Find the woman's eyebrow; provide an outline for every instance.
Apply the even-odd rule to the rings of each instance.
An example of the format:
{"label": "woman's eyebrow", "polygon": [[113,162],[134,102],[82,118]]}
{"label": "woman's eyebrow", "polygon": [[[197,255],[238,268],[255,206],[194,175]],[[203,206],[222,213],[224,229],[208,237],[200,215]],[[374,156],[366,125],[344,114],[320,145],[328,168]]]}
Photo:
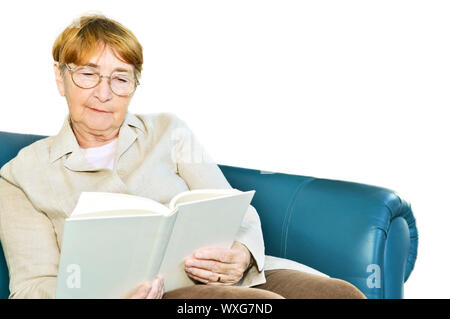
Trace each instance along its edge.
{"label": "woman's eyebrow", "polygon": [[[114,69],[113,72],[115,71],[122,72],[132,72],[132,70],[120,67],[118,67]],[[97,68],[100,66],[94,63],[90,63],[88,64],[87,65],[87,66],[95,68]]]}

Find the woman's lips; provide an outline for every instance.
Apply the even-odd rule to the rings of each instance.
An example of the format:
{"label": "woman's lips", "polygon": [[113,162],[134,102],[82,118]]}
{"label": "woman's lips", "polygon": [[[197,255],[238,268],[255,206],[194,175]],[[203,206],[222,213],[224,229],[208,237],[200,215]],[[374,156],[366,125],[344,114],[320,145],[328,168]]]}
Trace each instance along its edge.
{"label": "woman's lips", "polygon": [[89,108],[92,110],[100,113],[112,113],[110,112],[101,110],[93,108]]}

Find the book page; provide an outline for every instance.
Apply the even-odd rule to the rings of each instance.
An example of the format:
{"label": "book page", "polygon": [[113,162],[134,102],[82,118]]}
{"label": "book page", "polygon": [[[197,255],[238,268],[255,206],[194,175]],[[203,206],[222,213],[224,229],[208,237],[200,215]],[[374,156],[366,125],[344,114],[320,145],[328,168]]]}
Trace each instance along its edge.
{"label": "book page", "polygon": [[70,217],[71,218],[105,216],[140,215],[141,214],[154,214],[167,215],[171,213],[170,209],[164,205],[158,202],[148,198],[126,194],[102,192],[82,192],[74,209]]}
{"label": "book page", "polygon": [[168,217],[159,215],[125,216],[117,218],[66,219],[57,282],[56,298],[127,298],[135,292],[139,285],[154,278],[158,272],[168,243],[175,214]]}
{"label": "book page", "polygon": [[166,291],[190,285],[194,283],[187,275],[184,270],[184,259],[192,254],[198,249],[204,247],[219,247],[230,248],[236,236],[246,212],[255,192],[252,190],[226,196],[182,203],[177,205],[178,210],[176,219],[160,272],[164,277],[164,283]]}
{"label": "book page", "polygon": [[190,190],[180,193],[173,197],[168,206],[171,210],[178,204],[189,202],[206,199],[208,198],[219,197],[234,194],[241,193],[241,191],[237,189],[196,189],[194,190]]}

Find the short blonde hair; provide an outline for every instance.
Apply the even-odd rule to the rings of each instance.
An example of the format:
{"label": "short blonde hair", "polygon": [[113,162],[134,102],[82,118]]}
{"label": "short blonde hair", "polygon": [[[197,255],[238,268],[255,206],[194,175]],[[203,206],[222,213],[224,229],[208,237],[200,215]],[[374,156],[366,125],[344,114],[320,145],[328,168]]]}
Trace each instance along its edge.
{"label": "short blonde hair", "polygon": [[80,65],[84,65],[88,63],[90,58],[100,49],[108,45],[113,49],[114,54],[119,54],[116,57],[126,63],[133,65],[136,78],[139,79],[143,68],[143,49],[136,37],[131,31],[118,22],[108,18],[101,14],[83,15],[76,19],[58,36],[53,45],[52,51],[53,59],[63,67],[64,64],[72,63]]}

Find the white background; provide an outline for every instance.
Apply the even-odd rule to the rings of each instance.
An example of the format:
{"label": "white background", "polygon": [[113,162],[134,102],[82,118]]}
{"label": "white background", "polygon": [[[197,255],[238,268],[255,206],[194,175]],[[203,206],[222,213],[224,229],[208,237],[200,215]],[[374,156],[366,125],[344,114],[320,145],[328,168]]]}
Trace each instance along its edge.
{"label": "white background", "polygon": [[55,38],[75,18],[86,12],[97,11],[117,20],[132,30],[143,45],[145,60],[142,80],[129,109],[133,113],[172,111],[186,121],[217,163],[286,173],[352,181],[382,186],[395,190],[405,199],[411,202],[419,231],[419,251],[416,266],[405,288],[405,298],[449,298],[449,207],[448,203],[449,149],[450,26],[450,5],[448,1],[318,1],[207,0],[201,1],[78,1],[63,3],[59,1],[9,1],[0,5],[1,50],[0,105],[0,131],[56,135],[67,112],[66,102],[57,92],[53,76],[51,50]]}

